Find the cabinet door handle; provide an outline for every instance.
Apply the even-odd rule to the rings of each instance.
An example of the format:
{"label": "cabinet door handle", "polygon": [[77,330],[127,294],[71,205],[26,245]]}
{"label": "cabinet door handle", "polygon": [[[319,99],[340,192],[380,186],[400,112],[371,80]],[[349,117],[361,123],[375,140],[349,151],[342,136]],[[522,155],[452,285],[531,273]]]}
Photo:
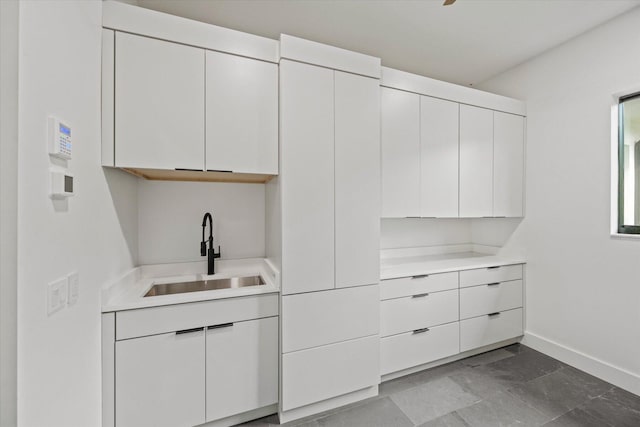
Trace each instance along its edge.
{"label": "cabinet door handle", "polygon": [[221,324],[208,326],[207,328],[208,330],[215,329],[224,328],[233,326],[234,323],[232,322],[228,323]]}
{"label": "cabinet door handle", "polygon": [[485,286],[496,286],[500,285],[500,282],[493,282],[495,283],[490,283]]}
{"label": "cabinet door handle", "polygon": [[430,294],[428,293],[425,293],[421,294],[413,295],[412,298],[421,298],[426,297]]}
{"label": "cabinet door handle", "polygon": [[498,269],[502,266],[489,266],[491,267],[487,267],[487,269]]}
{"label": "cabinet door handle", "polygon": [[411,277],[411,279],[421,279],[429,277],[428,273],[423,275],[416,275]]}
{"label": "cabinet door handle", "polygon": [[429,331],[429,328],[423,328],[419,329],[415,330],[414,329],[413,334],[417,334],[424,333]]}
{"label": "cabinet door handle", "polygon": [[192,333],[202,331],[204,330],[204,327],[197,327],[199,328],[194,328],[177,331],[174,333],[177,335]]}
{"label": "cabinet door handle", "polygon": [[487,315],[490,317],[495,317],[500,315],[500,312],[494,312],[496,313],[491,313]]}

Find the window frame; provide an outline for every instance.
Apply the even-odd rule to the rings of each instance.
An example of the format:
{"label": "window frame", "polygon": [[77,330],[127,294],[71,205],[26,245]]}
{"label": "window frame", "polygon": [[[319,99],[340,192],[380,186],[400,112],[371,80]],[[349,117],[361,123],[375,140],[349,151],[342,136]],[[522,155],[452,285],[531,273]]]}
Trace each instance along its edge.
{"label": "window frame", "polygon": [[613,114],[612,127],[615,126],[615,143],[616,147],[615,152],[615,171],[612,177],[616,182],[617,191],[613,192],[616,198],[615,204],[616,208],[615,225],[612,230],[613,234],[620,236],[640,238],[640,225],[624,225],[624,139],[623,126],[624,118],[622,108],[623,103],[631,99],[640,99],[640,91],[636,90],[615,97],[616,101]]}

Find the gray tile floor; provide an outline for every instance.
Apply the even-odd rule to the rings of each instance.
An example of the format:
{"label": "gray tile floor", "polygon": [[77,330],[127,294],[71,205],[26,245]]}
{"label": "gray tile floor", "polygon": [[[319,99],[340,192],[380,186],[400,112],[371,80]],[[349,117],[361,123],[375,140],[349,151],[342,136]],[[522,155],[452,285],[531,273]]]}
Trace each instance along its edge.
{"label": "gray tile floor", "polygon": [[[355,427],[412,427],[527,426],[640,427],[640,397],[632,394],[520,344],[507,347],[380,384],[380,395],[312,418],[285,426],[316,427],[334,426]],[[277,416],[269,416],[243,425],[254,427],[269,427],[277,424]]]}

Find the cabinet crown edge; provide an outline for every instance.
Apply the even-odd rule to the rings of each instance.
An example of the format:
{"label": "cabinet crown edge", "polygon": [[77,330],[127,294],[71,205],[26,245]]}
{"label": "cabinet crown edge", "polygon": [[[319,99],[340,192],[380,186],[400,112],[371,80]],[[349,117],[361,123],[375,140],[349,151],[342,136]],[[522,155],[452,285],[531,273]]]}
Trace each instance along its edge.
{"label": "cabinet crown edge", "polygon": [[115,1],[104,1],[103,5],[102,26],[106,28],[183,44],[206,49],[277,63],[279,59],[278,49],[279,42],[275,40],[177,16]]}
{"label": "cabinet crown edge", "polygon": [[283,59],[288,59],[361,75],[378,79],[380,79],[381,73],[381,59],[376,57],[296,37],[285,34],[281,34],[280,39],[280,57]]}
{"label": "cabinet crown edge", "polygon": [[446,82],[423,76],[383,66],[381,69],[381,86],[392,88],[456,102],[522,116],[526,116],[526,105],[523,101],[468,87]]}

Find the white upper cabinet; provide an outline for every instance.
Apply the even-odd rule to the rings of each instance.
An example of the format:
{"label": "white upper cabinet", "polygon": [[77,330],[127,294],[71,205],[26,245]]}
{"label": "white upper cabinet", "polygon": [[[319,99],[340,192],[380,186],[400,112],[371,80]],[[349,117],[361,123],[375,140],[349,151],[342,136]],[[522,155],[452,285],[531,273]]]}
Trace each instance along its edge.
{"label": "white upper cabinet", "polygon": [[381,123],[382,165],[382,217],[420,217],[420,96],[413,93],[382,87],[381,92]]}
{"label": "white upper cabinet", "polygon": [[118,32],[115,38],[115,166],[160,169],[173,169],[177,168],[203,170],[204,166],[204,143],[205,129],[204,112],[205,80],[204,76],[205,50],[179,44]]}
{"label": "white upper cabinet", "polygon": [[420,217],[458,217],[458,142],[459,104],[454,102],[425,96],[420,96],[420,146],[421,150],[420,161],[421,178],[420,185]]}
{"label": "white upper cabinet", "polygon": [[524,213],[523,205],[524,169],[524,117],[495,111],[494,116],[494,165],[493,188],[493,216],[522,217]]}
{"label": "white upper cabinet", "polygon": [[206,169],[248,173],[271,174],[278,174],[278,69],[277,64],[218,52],[206,51]]}
{"label": "white upper cabinet", "polygon": [[379,283],[380,200],[380,108],[379,81],[375,79],[342,72],[335,71],[335,280],[336,287],[356,286]]}
{"label": "white upper cabinet", "polygon": [[460,105],[460,139],[459,143],[460,149],[459,163],[460,173],[459,196],[459,217],[493,217],[493,111],[488,109],[465,105]]}
{"label": "white upper cabinet", "polygon": [[282,293],[287,294],[316,291],[334,288],[334,265],[335,261],[334,250],[334,74],[333,70],[282,59],[280,67],[281,156],[280,173],[282,216]]}

